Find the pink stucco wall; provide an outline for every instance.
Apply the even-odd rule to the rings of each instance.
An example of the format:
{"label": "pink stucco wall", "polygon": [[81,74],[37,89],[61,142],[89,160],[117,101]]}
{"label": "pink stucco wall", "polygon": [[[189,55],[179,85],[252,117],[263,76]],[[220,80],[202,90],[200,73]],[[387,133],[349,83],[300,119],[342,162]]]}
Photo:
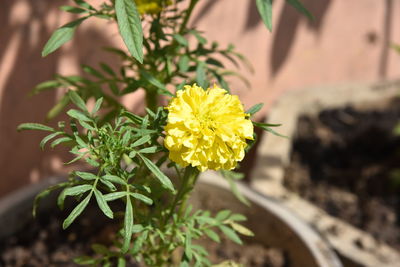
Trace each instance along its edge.
{"label": "pink stucco wall", "polygon": [[[398,78],[400,74],[400,56],[389,48],[390,43],[400,43],[400,16],[396,15],[400,9],[400,2],[392,0],[304,0],[303,2],[316,17],[314,22],[309,21],[281,1],[275,1],[274,6],[273,32],[269,33],[261,21],[257,13],[254,0],[202,0],[191,23],[201,30],[205,31],[209,40],[215,40],[224,45],[232,43],[251,61],[255,70],[254,75],[243,68],[242,73],[250,80],[252,89],[248,90],[240,80],[232,79],[232,86],[234,93],[239,94],[247,106],[262,102],[266,103],[263,114],[267,113],[273,102],[286,91],[300,89],[305,87],[356,81],[368,82],[384,79]],[[52,77],[53,73],[72,74],[79,73],[79,64],[85,63],[95,65],[100,61],[112,62],[112,58],[101,50],[102,46],[122,45],[115,26],[102,20],[96,20],[85,23],[78,29],[75,39],[58,52],[41,59],[40,51],[53,30],[71,19],[71,15],[66,15],[57,10],[57,6],[69,1],[38,0],[6,0],[1,3],[0,16],[0,107],[0,196],[26,184],[34,182],[65,169],[62,163],[67,153],[62,149],[41,151],[37,146],[44,134],[33,132],[17,133],[15,129],[21,122],[44,122],[45,114],[54,104],[60,92],[47,92],[38,96],[28,97],[27,95],[36,84]],[[134,109],[141,92],[123,100]],[[96,0],[88,2],[102,2]]]}

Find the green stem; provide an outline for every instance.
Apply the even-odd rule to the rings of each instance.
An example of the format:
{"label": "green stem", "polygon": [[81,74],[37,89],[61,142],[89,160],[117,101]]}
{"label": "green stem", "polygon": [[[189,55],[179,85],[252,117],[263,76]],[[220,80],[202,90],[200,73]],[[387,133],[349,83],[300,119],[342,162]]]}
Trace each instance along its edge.
{"label": "green stem", "polygon": [[163,221],[163,226],[165,226],[173,215],[177,206],[178,206],[179,202],[181,202],[181,206],[179,208],[179,213],[178,211],[179,218],[182,214],[182,207],[183,205],[186,209],[186,203],[191,191],[193,189],[199,173],[197,169],[190,166],[189,166],[185,168],[185,170],[181,184],[175,197],[168,214],[165,218],[164,223]]}
{"label": "green stem", "polygon": [[200,0],[191,0],[188,8],[186,12],[186,14],[179,30],[179,32],[181,35],[184,31],[190,18],[190,17],[195,6],[198,2]]}

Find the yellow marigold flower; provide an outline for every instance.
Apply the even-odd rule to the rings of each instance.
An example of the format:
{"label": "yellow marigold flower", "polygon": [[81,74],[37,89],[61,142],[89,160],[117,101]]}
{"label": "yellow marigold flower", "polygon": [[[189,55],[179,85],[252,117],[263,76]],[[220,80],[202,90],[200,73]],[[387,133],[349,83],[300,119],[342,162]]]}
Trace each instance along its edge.
{"label": "yellow marigold flower", "polygon": [[166,6],[171,4],[171,1],[169,0],[134,0],[136,4],[138,11],[141,15],[146,14],[156,14],[162,11],[162,9]]}
{"label": "yellow marigold flower", "polygon": [[226,90],[220,88],[216,86],[205,90],[195,84],[192,86],[186,85],[184,89],[177,92],[177,96],[173,98],[166,109],[169,111],[167,124],[165,128],[166,136],[164,143],[165,147],[170,151],[169,158],[183,167],[191,165],[201,171],[209,169],[215,170],[222,169],[229,170],[235,168],[237,162],[242,160],[245,154],[244,150],[247,146],[246,139],[253,140],[253,126],[251,121],[245,113],[242,104],[237,96],[228,94]]}

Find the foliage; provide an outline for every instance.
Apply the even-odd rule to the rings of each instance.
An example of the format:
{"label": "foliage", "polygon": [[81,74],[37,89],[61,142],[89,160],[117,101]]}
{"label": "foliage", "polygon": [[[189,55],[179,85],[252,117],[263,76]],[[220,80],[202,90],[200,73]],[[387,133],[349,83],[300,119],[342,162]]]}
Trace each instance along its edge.
{"label": "foliage", "polygon": [[[69,121],[60,121],[56,128],[36,123],[23,123],[17,130],[36,130],[50,132],[39,144],[42,149],[47,145],[53,148],[61,144],[70,148],[70,153],[75,156],[68,164],[81,160],[86,162],[93,171],[72,171],[66,181],[48,188],[36,197],[33,210],[34,214],[41,199],[53,191],[59,191],[57,204],[63,210],[66,198],[74,198],[76,204],[62,224],[66,229],[83,213],[91,201],[95,202],[105,216],[120,223],[121,227],[109,248],[101,244],[92,244],[96,257],[81,256],[74,261],[83,265],[125,266],[127,260],[133,259],[148,266],[207,266],[212,265],[207,258],[207,251],[195,242],[203,236],[220,243],[220,233],[237,243],[242,244],[240,235],[252,236],[252,232],[239,223],[247,218],[224,209],[213,216],[209,211],[195,210],[187,203],[190,193],[195,186],[199,171],[192,163],[181,166],[171,158],[171,153],[163,143],[166,133],[166,125],[171,119],[169,110],[159,106],[160,97],[173,98],[176,92],[170,89],[185,90],[183,85],[196,83],[205,89],[214,81],[230,92],[226,77],[233,75],[248,83],[239,73],[226,69],[220,58],[226,58],[236,66],[240,64],[249,65],[245,58],[235,50],[233,44],[221,49],[216,42],[208,42],[203,33],[187,25],[198,0],[189,0],[185,9],[177,6],[184,0],[108,0],[98,8],[83,0],[74,0],[75,6],[61,6],[62,10],[79,16],[76,20],[69,22],[56,30],[45,45],[41,55],[46,56],[55,51],[72,38],[78,26],[90,18],[104,19],[117,22],[120,33],[128,52],[118,48],[106,48],[107,52],[112,53],[121,60],[118,71],[102,61],[98,67],[81,65],[88,77],[56,75],[53,80],[42,82],[33,89],[32,94],[64,87],[66,93],[47,115],[48,120],[54,118],[72,104],[74,108],[66,110]],[[249,147],[254,125],[277,135],[271,128],[279,125],[250,122],[250,117],[262,108],[262,104],[257,104],[244,113],[237,98],[241,116],[248,122],[246,136],[242,138],[240,154],[244,154],[243,149]],[[147,108],[143,116],[129,112],[117,99],[140,89],[145,91]],[[230,182],[233,193],[243,202],[247,202],[237,189],[234,181],[241,179],[242,175],[232,172],[236,163],[228,166],[222,165],[222,175]],[[262,19],[271,31],[272,0],[256,1]],[[305,15],[312,17],[298,0],[286,0]],[[220,151],[219,146],[227,146],[226,152],[234,146],[224,141],[227,131],[213,149]],[[166,168],[174,170],[176,179],[171,179],[165,172]],[[123,206],[123,211],[115,211],[111,202],[116,202]],[[240,266],[228,260],[216,266]],[[92,99],[96,100],[94,107],[88,111],[87,102]],[[145,21],[150,27],[143,29],[141,23]],[[231,97],[225,90],[221,97]],[[221,158],[232,156],[222,152]],[[196,149],[192,153],[202,153]]]}

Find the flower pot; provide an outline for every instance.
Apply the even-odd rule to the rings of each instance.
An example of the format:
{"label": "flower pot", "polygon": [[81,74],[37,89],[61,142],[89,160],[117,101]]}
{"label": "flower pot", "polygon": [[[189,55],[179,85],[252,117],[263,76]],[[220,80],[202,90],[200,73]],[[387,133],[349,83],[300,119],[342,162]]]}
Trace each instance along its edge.
{"label": "flower pot", "polygon": [[[399,94],[399,81],[371,84],[355,84],[308,89],[291,92],[281,98],[271,110],[268,120],[271,123],[283,123],[278,131],[291,139],[264,138],[260,143],[257,160],[252,176],[252,187],[259,192],[279,201],[294,213],[323,235],[339,254],[345,266],[400,266],[400,255],[397,250],[376,239],[373,235],[350,224],[346,221],[330,215],[324,210],[293,192],[288,190],[284,185],[285,168],[290,165],[293,146],[292,141],[299,133],[299,118],[304,116],[320,118],[324,115],[323,111],[340,109],[353,108],[357,110],[363,110],[372,106],[378,110],[382,109],[382,104],[390,101]],[[318,135],[330,135],[325,131],[320,131]],[[370,144],[374,143],[375,139],[369,139]],[[348,125],[353,122],[347,121]],[[319,174],[313,173],[314,177]]]}
{"label": "flower pot", "polygon": [[[255,234],[251,241],[270,247],[280,248],[284,251],[290,266],[342,266],[335,254],[321,237],[311,228],[278,202],[263,196],[244,185],[238,184],[239,191],[251,202],[251,206],[246,206],[236,199],[229,190],[226,182],[214,172],[207,172],[202,174],[197,188],[193,193],[191,200],[195,207],[201,207],[216,211],[223,209],[228,209],[245,215],[248,219],[246,226],[252,230]],[[28,187],[8,196],[0,201],[0,240],[12,236],[18,231],[30,225],[32,221],[31,212],[32,202],[35,195],[46,187],[63,179],[59,176]],[[54,208],[54,195],[41,203],[41,211]]]}

